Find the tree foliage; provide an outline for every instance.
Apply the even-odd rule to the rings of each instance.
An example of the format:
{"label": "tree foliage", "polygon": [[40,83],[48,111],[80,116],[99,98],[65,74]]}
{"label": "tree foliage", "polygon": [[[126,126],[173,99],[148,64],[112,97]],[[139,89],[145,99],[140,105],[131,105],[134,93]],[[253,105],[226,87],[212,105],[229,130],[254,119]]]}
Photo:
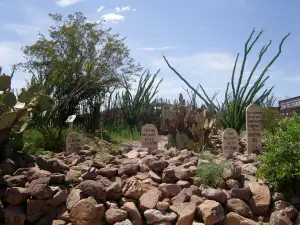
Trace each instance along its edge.
{"label": "tree foliage", "polygon": [[44,116],[42,121],[47,123],[52,119],[62,126],[67,116],[76,112],[80,109],[80,102],[85,101],[90,102],[93,109],[94,103],[98,103],[102,101],[109,89],[119,86],[123,86],[125,82],[131,81],[132,75],[141,70],[140,65],[136,65],[130,56],[130,52],[124,42],[125,38],[121,38],[118,34],[113,34],[110,29],[104,29],[101,22],[89,22],[85,16],[81,13],[75,13],[65,17],[59,14],[49,14],[55,25],[50,27],[48,35],[39,34],[39,38],[33,45],[25,46],[23,50],[27,61],[18,65],[33,76],[29,84],[30,87],[35,86],[41,87],[56,99],[56,104],[52,111],[48,111]]}

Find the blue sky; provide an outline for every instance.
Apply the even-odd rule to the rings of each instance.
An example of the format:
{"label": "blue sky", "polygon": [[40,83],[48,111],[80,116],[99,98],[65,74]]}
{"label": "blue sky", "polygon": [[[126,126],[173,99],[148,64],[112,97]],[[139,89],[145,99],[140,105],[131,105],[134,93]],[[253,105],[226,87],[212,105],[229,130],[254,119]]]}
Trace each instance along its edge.
{"label": "blue sky", "polygon": [[[111,27],[113,31],[127,37],[126,42],[130,49],[132,57],[146,68],[150,68],[154,72],[160,68],[160,75],[164,80],[161,85],[159,95],[168,98],[178,97],[179,92],[186,93],[182,88],[183,83],[166,65],[162,58],[162,54],[166,55],[170,62],[188,81],[195,86],[200,82],[210,95],[219,90],[219,99],[222,100],[227,81],[230,79],[234,61],[237,53],[243,54],[244,44],[254,26],[258,33],[262,28],[266,30],[249,57],[246,73],[251,69],[257,57],[261,47],[271,39],[273,42],[256,74],[257,75],[277,51],[280,41],[287,33],[291,32],[291,36],[285,41],[282,54],[268,72],[270,76],[267,87],[275,85],[274,94],[280,98],[291,97],[300,95],[299,91],[300,79],[300,58],[298,53],[300,48],[300,31],[299,26],[300,16],[299,12],[300,2],[296,0],[287,1],[269,0],[195,0],[186,1],[174,0],[153,0],[149,1],[141,0],[46,0],[0,0],[0,13],[0,64],[5,72],[11,71],[9,66],[22,60],[21,46],[34,43],[37,38],[37,32],[46,33],[51,23],[47,13],[60,13],[65,15],[80,11],[91,21],[106,19],[105,26]],[[18,89],[23,86],[28,75],[18,71],[14,77],[13,86]]]}

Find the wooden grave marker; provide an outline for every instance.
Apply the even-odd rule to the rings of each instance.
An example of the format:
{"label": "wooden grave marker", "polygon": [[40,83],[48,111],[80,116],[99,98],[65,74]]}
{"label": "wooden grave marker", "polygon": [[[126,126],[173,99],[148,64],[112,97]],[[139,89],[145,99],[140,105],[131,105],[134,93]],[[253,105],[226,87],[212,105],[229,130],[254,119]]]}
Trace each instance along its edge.
{"label": "wooden grave marker", "polygon": [[[68,154],[76,152],[78,152],[83,149],[83,139],[81,135],[79,133],[75,132],[69,132],[66,139],[66,153]],[[76,117],[76,115],[72,115],[68,117],[68,118],[65,122],[69,124],[69,130],[71,131],[73,128],[73,123]]]}
{"label": "wooden grave marker", "polygon": [[76,118],[76,115],[70,115],[65,122],[69,124],[69,128],[70,130],[73,129],[73,123]]}
{"label": "wooden grave marker", "polygon": [[224,130],[222,137],[222,145],[223,153],[228,154],[232,154],[239,151],[239,136],[236,131],[236,130],[232,128],[228,128]]}
{"label": "wooden grave marker", "polygon": [[158,131],[155,125],[151,124],[147,124],[142,127],[140,141],[141,139],[141,146],[150,150],[154,150],[158,149]]}
{"label": "wooden grave marker", "polygon": [[247,145],[247,153],[250,154],[257,151],[261,151],[262,149],[262,129],[261,124],[262,114],[261,110],[258,106],[254,104],[250,104],[246,109],[246,125]]}

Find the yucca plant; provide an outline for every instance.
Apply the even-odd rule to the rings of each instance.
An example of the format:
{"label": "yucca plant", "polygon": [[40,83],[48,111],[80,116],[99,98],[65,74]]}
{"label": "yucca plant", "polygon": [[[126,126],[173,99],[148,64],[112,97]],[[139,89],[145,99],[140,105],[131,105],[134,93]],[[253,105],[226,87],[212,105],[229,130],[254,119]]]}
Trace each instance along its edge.
{"label": "yucca plant", "polygon": [[203,93],[202,94],[198,91],[170,65],[165,56],[163,56],[170,69],[194,92],[204,102],[206,106],[213,104],[216,111],[218,112],[219,118],[224,128],[234,128],[239,134],[244,127],[245,123],[245,111],[247,106],[252,103],[259,105],[261,105],[270,94],[274,87],[264,90],[265,83],[269,78],[269,76],[265,76],[267,71],[280,55],[282,50],[282,46],[284,42],[290,34],[289,33],[282,39],[277,53],[267,65],[258,77],[252,86],[250,86],[254,74],[264,55],[272,43],[271,39],[267,45],[264,45],[260,51],[258,58],[251,71],[244,85],[242,85],[247,58],[253,47],[259,39],[264,31],[265,30],[261,30],[254,40],[250,43],[251,40],[255,32],[254,28],[245,44],[243,61],[242,62],[237,85],[235,83],[235,77],[236,69],[239,57],[238,53],[233,68],[231,80],[227,85],[225,93],[224,103],[222,105],[213,103],[216,93],[214,94],[213,98],[209,98],[203,87],[199,85],[200,88]]}
{"label": "yucca plant", "polygon": [[122,95],[122,99],[121,108],[123,118],[129,126],[130,129],[133,135],[133,129],[140,126],[141,119],[147,112],[154,100],[155,96],[158,92],[158,88],[163,79],[161,79],[155,86],[154,82],[159,72],[159,69],[154,75],[150,74],[149,70],[145,70],[141,76],[138,85],[136,92],[134,96],[131,94],[129,85],[125,85],[125,91]]}

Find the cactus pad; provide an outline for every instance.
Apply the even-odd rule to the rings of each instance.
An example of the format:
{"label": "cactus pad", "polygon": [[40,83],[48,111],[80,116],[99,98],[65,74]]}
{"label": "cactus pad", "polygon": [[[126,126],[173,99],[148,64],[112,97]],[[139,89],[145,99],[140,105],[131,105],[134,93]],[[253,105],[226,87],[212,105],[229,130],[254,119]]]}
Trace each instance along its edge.
{"label": "cactus pad", "polygon": [[2,104],[0,104],[0,116],[9,111],[9,109],[6,105]]}
{"label": "cactus pad", "polygon": [[176,147],[179,149],[185,149],[193,150],[198,152],[202,150],[204,146],[211,146],[210,135],[216,125],[215,113],[210,107],[209,109],[195,108],[185,104],[182,94],[179,98],[179,104],[170,106],[169,108],[165,106],[163,114],[162,125],[163,130],[169,134],[168,141],[168,147]]}
{"label": "cactus pad", "polygon": [[17,101],[16,96],[13,94],[15,93],[9,92],[5,94],[2,101],[3,101],[3,103],[7,106],[12,108],[12,107],[16,105]]}
{"label": "cactus pad", "polygon": [[4,113],[0,118],[0,130],[9,129],[12,127],[17,117],[17,112],[6,112],[8,113]]}
{"label": "cactus pad", "polygon": [[27,91],[23,90],[22,91],[18,97],[18,101],[22,103],[28,104],[30,101],[30,95]]}
{"label": "cactus pad", "polygon": [[0,77],[0,91],[5,91],[9,89],[11,85],[11,78],[10,76],[2,75]]}

